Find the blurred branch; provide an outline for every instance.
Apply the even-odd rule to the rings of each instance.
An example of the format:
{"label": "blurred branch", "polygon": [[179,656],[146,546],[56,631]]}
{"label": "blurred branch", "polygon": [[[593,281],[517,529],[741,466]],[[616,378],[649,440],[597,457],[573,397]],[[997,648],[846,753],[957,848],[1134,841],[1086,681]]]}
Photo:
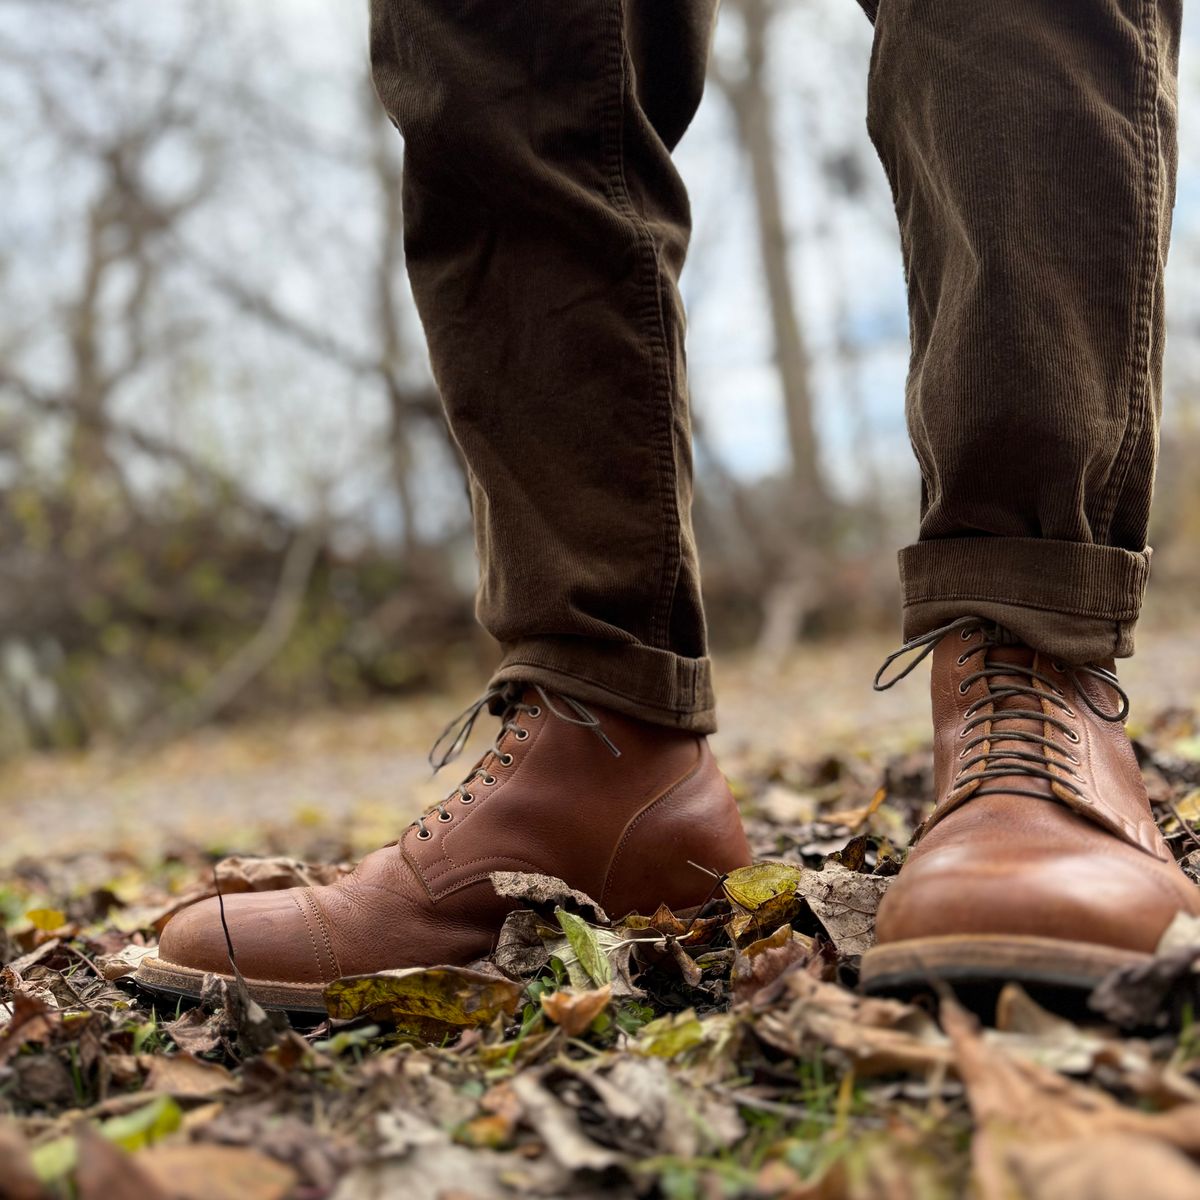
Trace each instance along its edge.
{"label": "blurred branch", "polygon": [[170,462],[194,479],[219,492],[223,499],[241,509],[275,525],[290,529],[294,521],[281,510],[249,495],[230,477],[193,456],[177,444],[131,426],[101,411],[85,411],[71,398],[42,391],[10,372],[0,368],[0,388],[17,396],[26,403],[48,413],[91,425],[97,432],[120,439],[138,450],[158,459]]}
{"label": "blurred branch", "polygon": [[244,690],[277,656],[294,630],[302,610],[304,598],[325,537],[323,526],[309,526],[298,531],[288,548],[276,591],[264,621],[255,634],[219,668],[199,694],[150,724],[135,741],[143,745],[157,747],[212,720],[241,694]]}
{"label": "blurred branch", "polygon": [[268,296],[252,288],[199,251],[178,238],[173,243],[179,257],[188,260],[217,290],[236,303],[241,310],[311,351],[357,375],[384,379],[389,388],[394,387],[403,397],[409,413],[441,420],[442,410],[436,389],[431,386],[410,387],[395,378],[386,359],[363,353],[291,313],[286,312]]}

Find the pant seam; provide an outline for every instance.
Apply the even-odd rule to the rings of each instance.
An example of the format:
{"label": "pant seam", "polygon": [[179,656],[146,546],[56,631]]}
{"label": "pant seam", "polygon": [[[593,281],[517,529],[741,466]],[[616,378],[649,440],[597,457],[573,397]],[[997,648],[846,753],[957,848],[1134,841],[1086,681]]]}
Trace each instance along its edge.
{"label": "pant seam", "polygon": [[1144,218],[1139,222],[1138,285],[1128,410],[1123,434],[1112,473],[1100,512],[1099,531],[1101,540],[1109,540],[1118,502],[1129,478],[1136,449],[1152,399],[1150,395],[1153,313],[1153,288],[1157,270],[1160,234],[1159,225],[1160,196],[1158,96],[1159,82],[1155,0],[1141,0],[1138,25],[1143,63],[1138,75],[1137,113],[1143,172],[1142,205]]}
{"label": "pant seam", "polygon": [[651,445],[655,461],[663,529],[661,536],[658,593],[649,626],[649,643],[657,648],[668,648],[667,629],[681,557],[670,409],[672,397],[664,321],[661,302],[661,276],[657,250],[650,228],[635,208],[627,184],[624,161],[627,74],[624,29],[625,0],[616,0],[607,10],[612,31],[612,71],[618,85],[616,99],[609,104],[608,157],[608,191],[615,208],[627,219],[634,232],[641,277],[642,303],[636,317],[649,352],[652,381]]}

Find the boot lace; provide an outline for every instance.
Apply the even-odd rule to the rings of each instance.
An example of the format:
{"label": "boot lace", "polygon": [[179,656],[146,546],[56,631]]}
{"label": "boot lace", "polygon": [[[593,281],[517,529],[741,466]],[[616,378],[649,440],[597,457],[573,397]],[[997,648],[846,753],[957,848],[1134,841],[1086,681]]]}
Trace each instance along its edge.
{"label": "boot lace", "polygon": [[420,840],[428,840],[433,835],[424,822],[436,814],[439,822],[448,823],[454,816],[445,806],[457,797],[464,804],[472,804],[476,797],[470,789],[477,781],[487,788],[499,782],[489,767],[494,763],[504,767],[512,765],[515,756],[500,747],[504,738],[509,732],[519,741],[526,741],[530,732],[517,722],[522,715],[537,720],[544,711],[569,724],[591,730],[615,757],[620,757],[620,751],[603,729],[598,718],[582,704],[568,696],[557,696],[567,711],[560,707],[542,686],[533,685],[542,704],[529,704],[521,700],[524,689],[511,684],[493,686],[448,723],[431,748],[428,758],[435,773],[459,756],[468,742],[476,721],[485,710],[499,713],[501,724],[493,743],[466,777],[444,798],[409,824],[417,827]]}
{"label": "boot lace", "polygon": [[[965,720],[959,735],[968,740],[960,755],[963,760],[952,789],[955,793],[966,785],[997,778],[1015,776],[1048,781],[1083,798],[1082,775],[1070,768],[1082,765],[1079,758],[1051,737],[1018,728],[1000,728],[1009,722],[1034,721],[1057,730],[1071,745],[1078,745],[1081,737],[1065,718],[1076,716],[1062,689],[1051,677],[1025,664],[992,661],[988,655],[1000,646],[1022,645],[1000,626],[977,617],[965,617],[910,640],[887,657],[874,677],[874,690],[884,692],[909,675],[950,634],[957,630],[964,642],[980,631],[982,640],[959,655],[960,667],[977,658],[977,667],[960,681],[959,690],[964,696],[977,681],[987,680],[987,693],[964,710]],[[1101,721],[1123,723],[1129,713],[1129,699],[1112,671],[1092,665],[1069,667],[1052,659],[1052,670],[1076,683],[1075,692],[1081,702]],[[1102,682],[1119,700],[1118,710],[1110,713],[1097,706],[1079,683],[1080,676],[1090,676]],[[1044,799],[1044,792],[1012,787],[981,787],[972,796],[1022,794]],[[1062,774],[1049,771],[1046,748],[1063,757],[1071,766],[1056,764]],[[997,709],[998,701],[1029,698],[1030,706]],[[884,678],[894,663],[912,653],[914,657],[892,677]],[[1046,713],[1042,703],[1051,703],[1059,712]],[[1009,744],[997,750],[991,747],[998,740]],[[1039,747],[1040,754],[1026,747]]]}

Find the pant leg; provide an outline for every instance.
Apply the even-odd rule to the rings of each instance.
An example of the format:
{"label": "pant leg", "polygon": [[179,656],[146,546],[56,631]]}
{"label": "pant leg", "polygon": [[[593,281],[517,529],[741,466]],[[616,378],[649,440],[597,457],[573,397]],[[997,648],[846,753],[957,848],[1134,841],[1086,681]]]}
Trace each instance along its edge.
{"label": "pant leg", "polygon": [[669,156],[700,100],[717,0],[372,0],[371,62],[379,96],[405,138],[404,221],[408,269],[450,426],[468,467],[481,572],[477,615],[504,648],[497,681],[536,681],[652,721],[703,732],[714,728],[713,698],[690,510],[692,473],[684,356],[684,319],[677,286],[691,228],[687,195]]}
{"label": "pant leg", "polygon": [[1163,343],[1163,276],[1175,179],[1176,71],[1182,0],[860,0],[877,21],[869,90],[869,128],[892,185],[900,226],[909,293],[912,353],[906,399],[908,422],[923,481],[920,539],[900,552],[905,633],[912,637],[968,612],[998,620],[1035,647],[1075,663],[1129,654],[1149,567],[1147,527],[1156,456]]}

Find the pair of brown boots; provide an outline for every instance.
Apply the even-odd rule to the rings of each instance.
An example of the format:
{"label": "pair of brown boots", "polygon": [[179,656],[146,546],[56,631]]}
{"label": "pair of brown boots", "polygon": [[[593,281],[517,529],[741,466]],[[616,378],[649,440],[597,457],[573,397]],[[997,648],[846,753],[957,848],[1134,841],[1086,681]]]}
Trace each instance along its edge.
{"label": "pair of brown boots", "polygon": [[[1146,959],[1177,911],[1200,914],[1200,893],[1176,865],[1157,829],[1123,721],[1128,706],[1109,668],[1066,668],[978,620],[964,619],[908,648],[931,654],[937,804],[877,914],[877,945],[863,958],[863,982],[871,989],[913,986],[935,979],[992,983],[1011,980],[1088,989],[1115,968]],[[677,912],[703,903],[713,878],[751,860],[733,798],[703,737],[650,725],[532,687],[503,697],[499,732],[491,749],[452,795],[334,885],[226,897],[224,913],[240,970],[258,1001],[271,1008],[324,1012],[324,987],[341,976],[412,966],[472,961],[489,953],[504,917],[516,904],[497,895],[490,873],[513,870],[554,876],[595,898],[609,913],[652,912],[662,902]],[[182,910],[165,928],[157,956],[144,960],[136,979],[150,990],[198,997],[205,974],[229,975],[229,957],[217,899],[212,898]]]}

